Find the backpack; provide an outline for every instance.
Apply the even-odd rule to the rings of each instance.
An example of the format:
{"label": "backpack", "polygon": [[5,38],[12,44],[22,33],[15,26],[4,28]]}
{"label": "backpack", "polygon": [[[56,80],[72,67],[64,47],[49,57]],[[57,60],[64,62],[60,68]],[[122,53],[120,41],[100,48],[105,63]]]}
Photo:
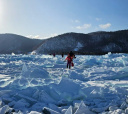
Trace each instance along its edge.
{"label": "backpack", "polygon": [[73,68],[74,64],[73,61],[71,65]]}

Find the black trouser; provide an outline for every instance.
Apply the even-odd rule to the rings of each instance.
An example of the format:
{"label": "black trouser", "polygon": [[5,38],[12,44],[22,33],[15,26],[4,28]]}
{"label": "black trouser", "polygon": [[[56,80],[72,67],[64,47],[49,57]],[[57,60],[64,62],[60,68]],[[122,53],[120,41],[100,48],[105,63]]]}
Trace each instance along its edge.
{"label": "black trouser", "polygon": [[70,70],[71,66],[71,62],[67,62],[67,68],[69,68]]}

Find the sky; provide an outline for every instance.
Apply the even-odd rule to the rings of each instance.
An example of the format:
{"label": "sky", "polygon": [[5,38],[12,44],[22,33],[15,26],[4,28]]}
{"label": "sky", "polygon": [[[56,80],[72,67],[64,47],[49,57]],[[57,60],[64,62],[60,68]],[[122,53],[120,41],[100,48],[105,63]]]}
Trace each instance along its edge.
{"label": "sky", "polygon": [[40,39],[52,37],[57,35],[62,34],[69,32],[83,33],[87,33],[99,31],[112,31],[123,30],[128,29],[128,0],[0,0],[0,34],[5,33],[11,33],[29,37],[34,38],[38,38]]}

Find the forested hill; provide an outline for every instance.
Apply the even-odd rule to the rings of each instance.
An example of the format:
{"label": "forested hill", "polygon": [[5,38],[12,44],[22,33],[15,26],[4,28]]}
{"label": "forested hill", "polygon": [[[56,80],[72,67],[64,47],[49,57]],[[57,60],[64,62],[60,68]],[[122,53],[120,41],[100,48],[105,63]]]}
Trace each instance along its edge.
{"label": "forested hill", "polygon": [[73,51],[77,54],[104,54],[109,52],[116,53],[128,53],[128,30],[122,30],[118,31],[112,32],[107,32],[103,31],[95,32],[87,34],[77,33],[67,33],[59,35],[55,37],[50,38],[43,40],[35,39],[31,39],[23,36],[12,34],[0,34],[0,54],[11,54],[12,52],[16,54],[26,54],[30,52],[34,51],[38,54],[54,54],[52,53],[60,54],[65,53],[66,55],[69,51]]}
{"label": "forested hill", "polygon": [[14,34],[0,34],[0,54],[11,54],[12,52],[18,54],[27,54],[27,53],[32,51],[38,47],[42,41],[43,40],[32,39],[22,36]]}
{"label": "forested hill", "polygon": [[122,31],[108,32],[102,31],[90,33],[89,34],[75,33],[66,33],[61,35],[55,36],[57,37],[50,38],[46,40],[42,44],[37,50],[37,53],[52,53],[61,54],[62,52],[64,53],[68,53],[69,51],[73,51],[78,54],[104,54],[109,52],[116,53],[127,53],[128,51],[128,30],[120,30]]}

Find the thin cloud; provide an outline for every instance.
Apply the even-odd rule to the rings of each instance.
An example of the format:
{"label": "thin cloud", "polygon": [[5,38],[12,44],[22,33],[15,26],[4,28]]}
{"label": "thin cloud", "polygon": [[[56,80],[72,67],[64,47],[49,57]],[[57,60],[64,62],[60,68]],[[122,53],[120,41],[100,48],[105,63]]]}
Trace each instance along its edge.
{"label": "thin cloud", "polygon": [[25,37],[31,38],[32,35],[28,35]]}
{"label": "thin cloud", "polygon": [[26,37],[34,39],[46,39],[52,37],[54,37],[58,35],[57,33],[52,33],[54,34],[51,34],[47,36],[34,35],[30,35],[26,36]]}
{"label": "thin cloud", "polygon": [[29,35],[25,37],[36,39],[40,39],[41,37],[38,35],[33,36],[35,35]]}
{"label": "thin cloud", "polygon": [[96,18],[96,21],[100,21],[102,19],[100,18]]}
{"label": "thin cloud", "polygon": [[50,34],[50,35],[43,38],[48,38],[58,36],[58,34],[56,33],[52,34]]}
{"label": "thin cloud", "polygon": [[108,24],[103,24],[99,25],[100,28],[105,29],[109,28],[111,25],[110,23],[106,23]]}
{"label": "thin cloud", "polygon": [[75,20],[75,23],[80,23],[80,21],[79,20]]}
{"label": "thin cloud", "polygon": [[85,24],[81,26],[77,26],[76,29],[87,29],[91,27],[91,24]]}
{"label": "thin cloud", "polygon": [[39,35],[35,35],[37,36],[35,36],[33,37],[37,39],[41,37]]}
{"label": "thin cloud", "polygon": [[80,23],[80,21],[78,20],[71,20],[72,23]]}

